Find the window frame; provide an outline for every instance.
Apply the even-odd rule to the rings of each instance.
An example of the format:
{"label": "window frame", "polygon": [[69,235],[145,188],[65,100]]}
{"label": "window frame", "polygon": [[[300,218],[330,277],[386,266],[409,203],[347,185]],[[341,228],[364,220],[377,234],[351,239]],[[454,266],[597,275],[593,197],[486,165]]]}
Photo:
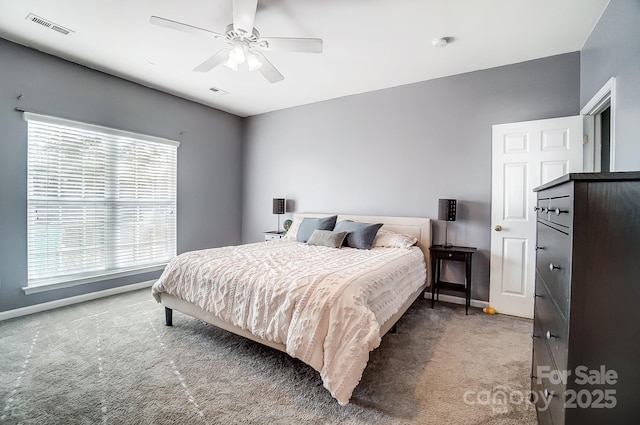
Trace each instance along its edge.
{"label": "window frame", "polygon": [[[169,260],[164,255],[162,261],[157,257],[147,263],[115,268],[111,267],[117,260],[117,249],[114,245],[111,232],[115,233],[122,232],[128,226],[140,226],[136,216],[130,221],[114,220],[114,216],[119,213],[125,213],[137,203],[156,205],[161,208],[166,201],[151,201],[143,196],[139,200],[133,201],[104,195],[104,202],[114,207],[106,207],[104,214],[110,224],[115,224],[114,228],[103,229],[102,243],[103,251],[107,254],[101,264],[108,267],[103,269],[34,279],[27,277],[27,286],[21,288],[28,294],[62,288],[155,271],[162,270]],[[180,143],[173,140],[61,118],[24,111],[23,118],[27,123],[31,121],[46,125],[63,126],[81,132],[90,132],[106,144],[117,144],[119,148],[132,147],[137,143],[166,145],[175,149],[175,153],[168,151],[172,162],[166,166],[170,171],[167,183],[163,186],[169,189],[170,208],[172,217],[166,221],[170,224],[161,229],[169,232],[171,239],[165,250],[171,258],[176,255],[177,244],[177,149]],[[32,261],[31,242],[32,235],[30,230],[33,220],[31,216],[31,203],[44,202],[31,197],[31,166],[28,164],[27,189],[27,258],[29,273],[31,277],[30,261]],[[104,176],[105,185],[113,185],[118,183],[113,177],[114,171],[120,162],[112,160],[118,156],[112,156],[111,161],[107,161],[108,176]],[[144,172],[144,165],[136,163],[133,173]],[[75,201],[79,207],[95,204],[95,200],[85,203]],[[27,150],[28,162],[32,157],[31,149],[28,145]],[[27,130],[27,142],[30,146],[32,140]],[[65,202],[59,200],[51,204],[60,206]],[[140,214],[144,214],[144,208],[141,208]],[[153,239],[152,243],[156,245],[157,239]],[[145,177],[152,180],[151,175]],[[154,225],[151,220],[148,225]]]}

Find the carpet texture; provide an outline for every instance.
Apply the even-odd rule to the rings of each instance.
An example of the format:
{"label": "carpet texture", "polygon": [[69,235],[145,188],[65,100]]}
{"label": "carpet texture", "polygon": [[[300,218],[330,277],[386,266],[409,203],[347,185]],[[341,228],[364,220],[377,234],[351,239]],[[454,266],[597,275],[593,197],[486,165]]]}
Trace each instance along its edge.
{"label": "carpet texture", "polygon": [[397,333],[385,335],[378,349],[371,353],[369,363],[349,405],[341,407],[323,387],[318,372],[285,354],[224,331],[174,311],[174,327],[164,327],[164,308],[153,301],[149,288],[7,321],[0,322],[0,424],[381,424],[536,424],[535,411],[522,397],[529,389],[532,321],[497,315],[489,316],[474,308],[467,317],[462,307],[440,303],[432,310],[428,301],[419,299],[398,322]]}

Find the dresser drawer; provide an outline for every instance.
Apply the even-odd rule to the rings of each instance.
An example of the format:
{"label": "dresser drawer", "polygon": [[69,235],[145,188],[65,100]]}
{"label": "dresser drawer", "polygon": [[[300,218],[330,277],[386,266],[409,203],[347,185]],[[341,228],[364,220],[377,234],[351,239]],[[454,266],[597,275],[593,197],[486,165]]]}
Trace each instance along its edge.
{"label": "dresser drawer", "polygon": [[574,193],[574,187],[572,183],[567,183],[569,184],[564,184],[549,188],[537,192],[539,199],[548,199],[562,197],[572,197]]}
{"label": "dresser drawer", "polygon": [[543,391],[542,396],[551,401],[546,401],[548,404],[548,409],[550,413],[552,422],[555,425],[561,425],[565,423],[565,402],[566,398],[565,393],[565,385],[558,383],[558,380],[551,381],[547,379],[543,379]]}
{"label": "dresser drawer", "polygon": [[540,218],[546,220],[548,219],[548,211],[550,200],[549,198],[539,198],[537,201],[536,211],[537,215],[537,218]]}
{"label": "dresser drawer", "polygon": [[556,302],[562,313],[566,317],[568,312],[570,292],[571,241],[568,235],[542,223],[538,222],[536,269],[546,284],[550,294]]}
{"label": "dresser drawer", "polygon": [[534,348],[532,365],[531,388],[533,396],[533,402],[535,402],[536,412],[537,410],[538,425],[552,425],[551,414],[549,409],[544,407],[546,403],[542,398],[544,393],[544,387],[541,379],[538,379],[536,374],[538,370],[538,365],[549,366],[548,364],[544,364],[544,360],[540,359],[543,353],[537,351],[535,347]]}
{"label": "dresser drawer", "polygon": [[573,219],[573,197],[568,197],[551,198],[548,203],[547,221],[567,227],[571,227]]}
{"label": "dresser drawer", "polygon": [[532,377],[538,377],[539,373],[538,366],[545,367],[548,369],[556,369],[553,363],[542,331],[542,327],[540,323],[539,318],[535,317],[534,319],[533,340],[534,364],[532,368]]}
{"label": "dresser drawer", "polygon": [[550,296],[543,282],[538,278],[536,281],[536,289],[535,312],[536,322],[539,327],[537,333],[534,326],[534,344],[539,340],[543,341],[547,346],[556,367],[561,370],[566,369],[567,365],[568,344],[567,346],[568,328],[566,319],[560,315],[560,313]]}
{"label": "dresser drawer", "polygon": [[[552,371],[557,370],[554,364],[551,360],[543,340],[534,337],[534,352],[532,366],[531,387],[536,407],[539,424],[564,424],[565,384],[560,381]],[[534,325],[534,334],[535,332],[535,323]]]}

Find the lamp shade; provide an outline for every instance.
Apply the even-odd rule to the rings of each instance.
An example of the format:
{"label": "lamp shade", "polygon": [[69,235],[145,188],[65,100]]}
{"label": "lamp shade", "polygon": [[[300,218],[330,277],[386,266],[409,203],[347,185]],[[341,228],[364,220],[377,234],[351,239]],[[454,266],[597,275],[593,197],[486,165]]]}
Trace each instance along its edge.
{"label": "lamp shade", "polygon": [[273,214],[284,214],[285,212],[285,199],[283,198],[273,198]]}
{"label": "lamp shade", "polygon": [[438,208],[438,220],[445,221],[456,221],[456,205],[457,201],[454,199],[439,199]]}

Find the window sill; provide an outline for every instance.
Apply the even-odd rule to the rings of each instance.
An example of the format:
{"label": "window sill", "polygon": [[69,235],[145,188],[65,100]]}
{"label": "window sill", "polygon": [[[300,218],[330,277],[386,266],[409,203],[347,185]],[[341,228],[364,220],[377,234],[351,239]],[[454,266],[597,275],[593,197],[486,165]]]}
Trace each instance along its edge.
{"label": "window sill", "polygon": [[22,289],[26,295],[71,287],[91,283],[112,279],[129,276],[155,271],[163,270],[166,265],[166,263],[145,267],[111,273],[106,273],[94,276],[67,281],[41,284],[37,285],[22,287]]}

